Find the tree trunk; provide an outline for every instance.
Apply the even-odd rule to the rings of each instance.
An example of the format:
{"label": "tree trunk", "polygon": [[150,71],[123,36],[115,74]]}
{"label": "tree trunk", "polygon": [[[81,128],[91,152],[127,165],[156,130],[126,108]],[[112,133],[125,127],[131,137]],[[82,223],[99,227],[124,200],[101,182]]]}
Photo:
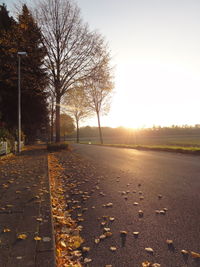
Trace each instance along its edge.
{"label": "tree trunk", "polygon": [[98,125],[99,131],[100,143],[103,144],[103,140],[101,128],[100,121],[100,116],[98,111],[97,113]]}
{"label": "tree trunk", "polygon": [[79,122],[77,118],[76,120],[76,132],[77,134],[76,138],[76,142],[79,143]]}
{"label": "tree trunk", "polygon": [[51,108],[51,127],[50,132],[51,130],[50,135],[50,141],[53,142],[53,137],[54,123],[54,108],[53,101],[52,99]]}
{"label": "tree trunk", "polygon": [[56,141],[57,143],[60,142],[60,102],[61,98],[60,95],[57,95],[56,98]]}

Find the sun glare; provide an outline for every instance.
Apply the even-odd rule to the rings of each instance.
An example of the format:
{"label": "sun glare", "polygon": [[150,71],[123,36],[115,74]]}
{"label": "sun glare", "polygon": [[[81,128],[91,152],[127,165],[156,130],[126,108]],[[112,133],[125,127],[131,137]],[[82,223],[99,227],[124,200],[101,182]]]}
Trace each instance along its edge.
{"label": "sun glare", "polygon": [[[118,67],[116,75],[117,92],[114,97],[108,121],[105,117],[105,124],[113,127],[122,126],[130,128],[136,128],[151,127],[154,125],[168,126],[174,124],[184,124],[192,117],[185,108],[188,104],[189,97],[188,92],[188,88],[192,88],[195,89],[197,83],[196,78],[192,76],[192,73],[185,69],[158,62],[154,62],[153,60],[140,63],[136,62],[135,64],[131,63],[122,64]],[[181,105],[177,105],[177,100],[181,98]],[[182,113],[182,120],[180,120],[180,113]]]}

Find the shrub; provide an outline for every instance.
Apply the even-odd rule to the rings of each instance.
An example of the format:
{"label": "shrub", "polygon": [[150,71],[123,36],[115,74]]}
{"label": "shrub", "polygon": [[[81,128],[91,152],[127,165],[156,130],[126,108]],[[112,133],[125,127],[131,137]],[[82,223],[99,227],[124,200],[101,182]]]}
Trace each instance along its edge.
{"label": "shrub", "polygon": [[0,127],[0,142],[7,142],[8,146],[8,153],[14,150],[14,142],[15,140],[13,136],[8,130],[9,129],[3,128],[5,127]]}
{"label": "shrub", "polygon": [[51,152],[56,151],[65,150],[69,149],[69,144],[65,143],[52,143],[47,145],[47,150]]}

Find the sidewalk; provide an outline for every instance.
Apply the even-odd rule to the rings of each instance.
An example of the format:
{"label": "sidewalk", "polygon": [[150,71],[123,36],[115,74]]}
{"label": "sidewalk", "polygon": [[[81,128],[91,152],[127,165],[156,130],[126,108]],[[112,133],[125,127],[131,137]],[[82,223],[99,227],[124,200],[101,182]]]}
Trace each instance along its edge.
{"label": "sidewalk", "polygon": [[23,152],[18,156],[12,156],[4,158],[5,159],[0,158],[0,267],[26,267],[30,266],[55,267],[55,256],[54,239],[52,233],[52,228],[51,211],[48,174],[47,153],[44,146],[34,146]]}

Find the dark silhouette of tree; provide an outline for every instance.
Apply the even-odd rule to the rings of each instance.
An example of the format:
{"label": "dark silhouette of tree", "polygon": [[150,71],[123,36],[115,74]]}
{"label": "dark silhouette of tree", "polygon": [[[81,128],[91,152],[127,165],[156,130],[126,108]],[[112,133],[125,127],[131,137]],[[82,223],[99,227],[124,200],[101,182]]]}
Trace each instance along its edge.
{"label": "dark silhouette of tree", "polygon": [[2,102],[1,109],[2,116],[1,120],[11,129],[14,131],[17,127],[17,112],[18,108],[17,95],[18,90],[17,85],[17,51],[26,51],[29,55],[21,60],[21,78],[22,120],[22,128],[29,141],[33,141],[39,129],[46,127],[46,124],[48,120],[47,101],[47,94],[45,90],[48,81],[47,78],[46,71],[43,67],[43,61],[46,54],[46,51],[44,47],[41,43],[41,35],[40,30],[33,18],[26,5],[23,5],[21,13],[20,13],[16,22],[11,18],[9,23],[5,23],[11,27],[1,31],[1,52],[0,56],[1,62],[1,83],[4,83],[1,87],[1,98]]}

